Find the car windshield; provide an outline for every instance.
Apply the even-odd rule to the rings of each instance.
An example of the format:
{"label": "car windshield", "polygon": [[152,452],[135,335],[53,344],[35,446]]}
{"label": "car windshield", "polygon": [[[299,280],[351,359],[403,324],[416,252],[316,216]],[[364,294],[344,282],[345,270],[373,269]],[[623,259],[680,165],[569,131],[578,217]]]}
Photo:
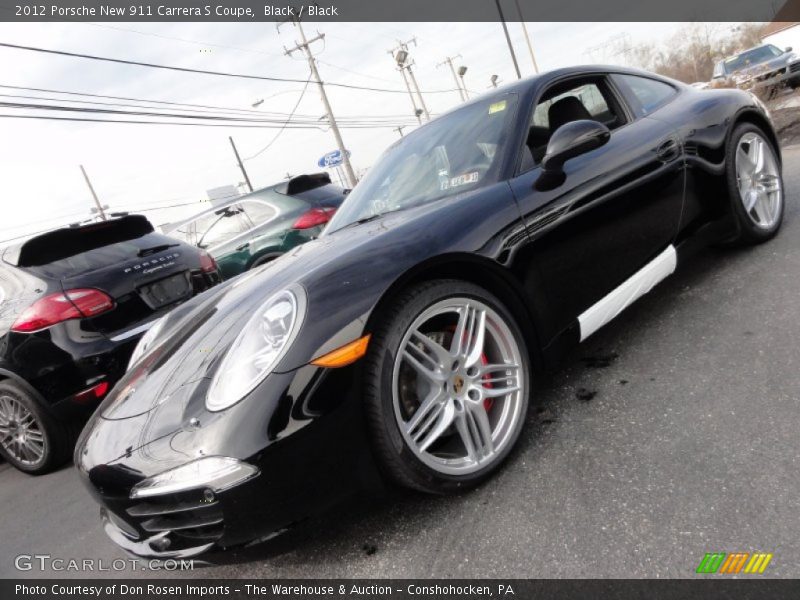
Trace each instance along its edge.
{"label": "car windshield", "polygon": [[730,73],[747,68],[752,65],[765,62],[783,54],[781,50],[775,46],[771,45],[765,45],[749,50],[738,55],[727,59],[724,62],[726,72]]}
{"label": "car windshield", "polygon": [[388,149],[347,198],[327,228],[328,234],[350,224],[485,186],[497,180],[499,168],[517,101],[515,93],[470,104],[435,120],[400,140]]}

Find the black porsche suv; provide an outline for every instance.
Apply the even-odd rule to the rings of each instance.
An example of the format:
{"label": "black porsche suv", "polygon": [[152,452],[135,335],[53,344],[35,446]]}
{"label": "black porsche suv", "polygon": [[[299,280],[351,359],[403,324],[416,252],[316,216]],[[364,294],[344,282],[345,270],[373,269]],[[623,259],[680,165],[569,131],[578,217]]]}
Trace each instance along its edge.
{"label": "black porsche suv", "polygon": [[122,375],[140,337],[156,319],[180,303],[220,282],[216,261],[204,251],[158,233],[144,216],[132,215],[84,226],[57,229],[0,251],[0,455],[19,470],[38,475],[62,465],[68,458],[83,422]]}

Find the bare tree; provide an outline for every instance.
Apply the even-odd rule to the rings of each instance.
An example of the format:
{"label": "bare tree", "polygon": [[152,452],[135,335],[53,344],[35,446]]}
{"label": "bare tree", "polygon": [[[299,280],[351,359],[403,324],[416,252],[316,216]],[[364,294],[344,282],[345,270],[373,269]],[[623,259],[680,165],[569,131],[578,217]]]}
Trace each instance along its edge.
{"label": "bare tree", "polygon": [[629,55],[632,62],[638,66],[672,78],[687,82],[710,80],[715,62],[743,50],[761,43],[760,33],[763,26],[757,23],[745,23],[735,26],[704,23],[692,23],[683,27],[664,44],[659,45],[650,43],[640,44],[631,48]]}

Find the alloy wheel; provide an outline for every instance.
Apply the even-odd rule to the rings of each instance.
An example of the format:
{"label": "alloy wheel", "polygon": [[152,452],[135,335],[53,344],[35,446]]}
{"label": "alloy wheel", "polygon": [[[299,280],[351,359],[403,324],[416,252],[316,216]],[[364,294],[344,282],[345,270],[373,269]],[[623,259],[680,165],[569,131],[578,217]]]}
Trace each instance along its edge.
{"label": "alloy wheel", "polygon": [[756,226],[765,229],[771,229],[780,217],[781,205],[783,201],[783,190],[778,163],[771,146],[765,139],[755,132],[749,132],[742,136],[737,145],[735,160],[737,183],[741,202],[747,215]]}
{"label": "alloy wheel", "polygon": [[23,465],[35,465],[41,461],[45,455],[46,441],[40,424],[33,413],[18,399],[8,395],[1,395],[0,400],[0,444],[11,457]]}
{"label": "alloy wheel", "polygon": [[475,472],[491,464],[511,441],[522,414],[527,391],[527,377],[519,344],[507,323],[497,312],[487,305],[472,298],[461,297],[438,301],[414,320],[402,339],[394,365],[392,387],[394,413],[403,439],[411,450],[424,464],[442,474],[461,475]]}

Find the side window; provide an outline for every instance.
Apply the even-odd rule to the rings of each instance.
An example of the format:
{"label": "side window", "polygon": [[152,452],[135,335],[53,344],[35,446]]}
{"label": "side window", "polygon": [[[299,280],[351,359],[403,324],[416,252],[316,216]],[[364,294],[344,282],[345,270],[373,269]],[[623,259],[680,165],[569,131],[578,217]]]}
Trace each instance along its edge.
{"label": "side window", "polygon": [[540,162],[544,155],[551,135],[561,126],[572,121],[586,119],[597,120],[612,130],[626,123],[625,116],[602,78],[593,77],[590,81],[585,78],[558,84],[544,93],[534,109],[526,145],[531,154],[523,157],[520,170],[524,172]]}
{"label": "side window", "polygon": [[227,242],[250,229],[251,225],[240,205],[232,205],[213,214],[214,221],[203,231],[198,231],[199,239],[197,245],[202,248],[210,248]]}
{"label": "side window", "polygon": [[170,231],[168,235],[192,245],[198,245],[203,235],[218,217],[214,214],[210,214],[198,218],[183,224],[174,230]]}
{"label": "side window", "polygon": [[666,104],[677,94],[677,90],[672,86],[663,82],[649,78],[632,75],[618,75],[617,77],[626,85],[638,100],[642,108],[643,116],[650,114],[657,110]]}
{"label": "side window", "polygon": [[271,219],[275,216],[277,211],[270,205],[264,202],[256,201],[247,201],[240,204],[249,219],[254,226],[259,225]]}

